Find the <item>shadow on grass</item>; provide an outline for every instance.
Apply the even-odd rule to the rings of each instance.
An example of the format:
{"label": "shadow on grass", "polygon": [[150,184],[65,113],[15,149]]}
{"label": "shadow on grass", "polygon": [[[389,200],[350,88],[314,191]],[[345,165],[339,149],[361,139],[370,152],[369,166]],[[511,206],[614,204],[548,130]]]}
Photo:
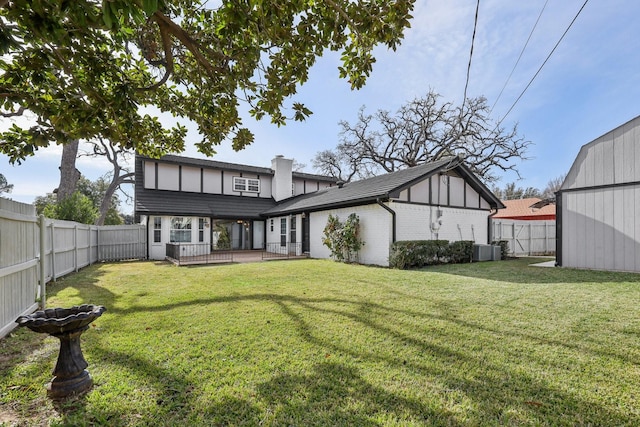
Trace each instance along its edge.
{"label": "shadow on grass", "polygon": [[[544,345],[568,349],[576,353],[590,352],[597,356],[611,357],[632,365],[636,363],[621,351],[589,348],[585,345],[538,337],[529,333],[495,329],[449,316],[391,307],[372,302],[339,298],[303,298],[287,295],[257,294],[194,300],[161,306],[115,310],[120,316],[132,311],[162,311],[204,304],[223,304],[250,301],[262,301],[274,304],[293,322],[293,326],[302,339],[330,353],[351,356],[354,360],[381,363],[407,372],[407,381],[411,381],[410,372],[428,382],[431,377],[439,384],[432,405],[367,383],[354,368],[332,363],[317,365],[313,375],[282,374],[259,386],[259,396],[270,405],[277,404],[280,409],[275,415],[274,425],[378,425],[373,420],[363,416],[362,407],[368,408],[364,413],[378,413],[392,420],[405,418],[413,422],[417,420],[433,425],[447,425],[466,424],[442,408],[449,395],[462,395],[475,409],[466,411],[472,422],[523,423],[545,423],[548,417],[558,423],[600,423],[606,421],[616,425],[633,425],[634,418],[549,385],[546,381],[523,371],[481,360],[484,356],[478,350],[468,351],[466,339],[458,350],[444,342],[415,336],[414,331],[383,321],[389,318],[404,316],[423,319],[425,324],[435,321],[454,324],[473,335],[479,331],[484,335],[495,336],[502,335],[524,340],[532,345]],[[378,351],[374,346],[359,350],[345,342],[337,342],[321,332],[321,328],[306,318],[310,312],[342,317],[382,336],[390,337],[436,361],[429,365],[420,360],[408,361],[386,350]],[[152,377],[159,384],[165,384],[163,401],[176,402],[176,389],[179,397],[191,385],[182,378],[125,354],[115,355],[117,361]],[[225,404],[236,409],[223,415],[215,411],[224,409],[217,405],[210,413],[223,424],[244,424],[248,415],[253,420],[259,410],[252,402],[228,396]],[[459,366],[473,366],[474,373],[470,375]],[[179,412],[187,410],[174,406],[173,410]],[[339,309],[332,306],[349,307]]]}
{"label": "shadow on grass", "polygon": [[[255,425],[266,419],[270,425],[382,425],[382,421],[423,423],[427,425],[532,424],[634,425],[638,418],[580,396],[551,386],[543,379],[532,376],[523,369],[508,369],[488,362],[484,368],[469,374],[459,366],[483,364],[482,355],[465,350],[466,339],[458,350],[444,342],[418,338],[407,326],[384,321],[399,316],[421,319],[424,324],[439,322],[490,335],[502,335],[525,340],[533,345],[548,345],[615,358],[629,364],[637,364],[620,349],[593,349],[581,344],[552,340],[522,331],[494,328],[456,318],[455,313],[419,311],[353,298],[307,298],[288,295],[268,294],[238,295],[198,299],[154,306],[135,306],[125,309],[115,308],[117,296],[97,285],[102,272],[89,270],[82,286],[76,287],[82,296],[84,291],[98,304],[111,306],[110,314],[120,317],[135,312],[163,312],[198,305],[224,304],[260,301],[277,305],[301,339],[329,352],[345,354],[356,360],[386,365],[404,371],[407,383],[418,377],[423,384],[433,382],[435,388],[428,393],[429,402],[402,391],[376,385],[364,378],[358,369],[344,364],[329,362],[312,365],[312,372],[303,374],[276,373],[267,381],[257,384],[255,398],[245,399],[234,396],[220,396],[201,414],[193,414],[190,403],[195,385],[187,379],[189,374],[173,372],[170,362],[166,367],[126,352],[116,352],[102,344],[90,351],[101,360],[123,368],[153,384],[157,407],[153,414],[125,414],[121,408],[94,405],[89,411],[82,402],[63,413],[67,425],[81,422],[102,425],[126,425],[133,422],[140,424],[162,421],[164,425],[185,424],[186,420],[206,417],[209,425]],[[317,313],[344,318],[380,335],[389,337],[436,361],[429,365],[420,360],[408,361],[388,351],[379,351],[374,347],[356,349],[347,342],[336,342],[309,319],[308,315]],[[464,265],[451,271],[449,266],[423,270],[483,278],[521,283],[562,283],[566,269],[547,274],[546,279],[532,281],[535,273],[549,269],[529,267],[520,260],[504,262],[513,264],[494,271],[481,264]],[[463,398],[470,406],[461,410],[462,416],[450,413],[446,401]],[[597,282],[592,273],[579,271],[578,279],[572,278],[570,283]],[[513,271],[524,268],[536,269],[518,279]],[[638,276],[615,273],[614,277],[626,276],[627,280],[612,280],[608,272],[606,281],[622,282]],[[406,295],[407,302],[415,296]]]}
{"label": "shadow on grass", "polygon": [[84,268],[73,274],[60,278],[56,281],[47,283],[47,308],[51,308],[50,300],[55,298],[60,292],[72,288],[77,291],[77,297],[81,302],[78,304],[92,304],[105,306],[108,310],[115,305],[118,298],[115,294],[104,287],[100,285],[100,279],[106,274],[100,267],[101,264],[94,264]]}
{"label": "shadow on grass", "polygon": [[409,422],[435,426],[440,425],[455,426],[460,424],[453,415],[444,410],[430,407],[428,403],[415,398],[409,398],[374,385],[365,380],[356,368],[337,363],[329,362],[315,365],[311,374],[305,375],[282,374],[257,386],[259,398],[265,401],[270,408],[275,408],[272,424],[278,425],[359,426],[380,426],[385,421],[398,423]]}
{"label": "shadow on grass", "polygon": [[603,282],[620,283],[630,282],[640,284],[640,273],[629,273],[574,269],[557,267],[535,267],[530,265],[545,260],[538,258],[519,258],[500,261],[428,266],[414,270],[426,273],[441,273],[481,279],[514,283],[533,284],[564,283],[599,283]]}

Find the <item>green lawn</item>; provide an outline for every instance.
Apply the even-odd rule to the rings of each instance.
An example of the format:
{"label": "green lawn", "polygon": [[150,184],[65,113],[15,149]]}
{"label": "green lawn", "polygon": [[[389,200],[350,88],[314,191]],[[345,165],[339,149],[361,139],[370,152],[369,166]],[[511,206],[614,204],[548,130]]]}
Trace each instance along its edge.
{"label": "green lawn", "polygon": [[95,383],[92,392],[81,398],[55,405],[46,398],[44,384],[50,379],[58,348],[58,340],[21,328],[0,342],[0,425],[96,425],[120,426],[204,425],[382,426],[585,425],[640,426],[640,275],[529,267],[530,259],[433,267],[418,271],[405,271],[341,264],[323,260],[284,261],[185,268],[154,262],[98,264],[50,285],[49,306],[67,307],[83,303],[102,304],[109,310],[82,336],[82,347]]}

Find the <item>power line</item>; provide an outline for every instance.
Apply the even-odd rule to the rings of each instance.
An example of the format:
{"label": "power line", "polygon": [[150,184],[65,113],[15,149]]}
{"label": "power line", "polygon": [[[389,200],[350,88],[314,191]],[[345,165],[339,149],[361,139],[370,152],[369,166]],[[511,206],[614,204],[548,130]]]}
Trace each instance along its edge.
{"label": "power line", "polygon": [[502,88],[499,94],[491,108],[490,113],[494,108],[498,101],[501,97],[515,70],[521,59],[536,28],[545,9],[548,2],[548,0],[546,0],[530,33],[513,67]]}
{"label": "power line", "polygon": [[466,80],[464,89],[463,104],[462,102],[461,115],[467,98],[467,93],[468,85],[470,77],[470,70],[472,61],[474,44],[476,34],[478,19],[480,0],[477,0],[477,4],[475,14],[474,27],[472,37],[470,52],[469,59],[466,76]]}
{"label": "power line", "polygon": [[499,122],[497,123],[496,128],[501,124],[519,101],[538,75],[544,66],[555,51],[558,46],[570,29],[588,2],[590,0],[585,0],[585,1],[569,25],[553,48],[537,71],[523,90]]}

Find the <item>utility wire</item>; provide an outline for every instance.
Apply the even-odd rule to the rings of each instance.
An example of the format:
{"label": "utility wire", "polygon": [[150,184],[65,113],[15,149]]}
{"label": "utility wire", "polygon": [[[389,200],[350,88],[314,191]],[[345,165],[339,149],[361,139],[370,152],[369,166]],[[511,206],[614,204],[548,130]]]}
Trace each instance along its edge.
{"label": "utility wire", "polygon": [[489,112],[492,112],[496,105],[498,101],[501,97],[513,74],[521,59],[535,30],[546,7],[548,0],[546,0],[530,33],[513,67],[502,88],[499,94],[491,108]]}
{"label": "utility wire", "polygon": [[566,35],[580,14],[588,2],[590,0],[585,0],[585,1],[569,25],[551,51],[544,61],[535,74],[518,97],[511,106],[499,122],[497,123],[496,128],[498,128],[519,101],[538,75],[551,56],[553,54],[560,43]]}
{"label": "utility wire", "polygon": [[469,59],[466,76],[466,80],[464,89],[464,93],[462,106],[460,110],[462,114],[467,97],[467,92],[470,76],[470,71],[472,60],[474,44],[476,33],[478,19],[480,0],[477,0],[477,4],[475,14],[474,26],[471,44]]}

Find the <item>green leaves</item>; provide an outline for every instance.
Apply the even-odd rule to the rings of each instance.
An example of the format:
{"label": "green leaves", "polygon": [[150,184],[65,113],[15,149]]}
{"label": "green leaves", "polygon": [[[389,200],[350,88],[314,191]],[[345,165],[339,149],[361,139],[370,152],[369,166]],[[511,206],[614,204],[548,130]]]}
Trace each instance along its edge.
{"label": "green leaves", "polygon": [[322,242],[331,252],[331,256],[336,260],[343,262],[353,262],[357,261],[358,252],[364,244],[360,237],[360,227],[359,218],[355,213],[351,213],[348,217],[345,223],[341,223],[338,217],[330,214],[323,232]]}
{"label": "green leaves", "polygon": [[[118,145],[156,156],[184,149],[186,130],[175,123],[189,121],[196,125],[201,139],[196,145],[203,154],[213,155],[214,147],[228,140],[237,151],[253,143],[253,134],[242,123],[239,113],[239,102],[246,102],[253,117],[260,119],[266,116],[277,126],[285,125],[289,120],[303,121],[312,114],[311,110],[294,99],[298,88],[310,78],[309,70],[326,49],[343,52],[340,73],[356,89],[364,85],[376,61],[371,52],[378,43],[395,48],[408,24],[414,0],[375,1],[371,0],[333,0],[329,2],[279,0],[223,1],[219,7],[193,0],[170,2],[159,0],[81,0],[61,2],[57,0],[16,0],[0,10],[0,19],[8,24],[0,27],[0,95],[1,115],[25,111],[35,118],[32,127],[0,133],[1,150],[14,162],[22,161],[40,147],[73,139],[91,139],[100,135]],[[163,112],[163,120],[143,113],[147,109]]]}

